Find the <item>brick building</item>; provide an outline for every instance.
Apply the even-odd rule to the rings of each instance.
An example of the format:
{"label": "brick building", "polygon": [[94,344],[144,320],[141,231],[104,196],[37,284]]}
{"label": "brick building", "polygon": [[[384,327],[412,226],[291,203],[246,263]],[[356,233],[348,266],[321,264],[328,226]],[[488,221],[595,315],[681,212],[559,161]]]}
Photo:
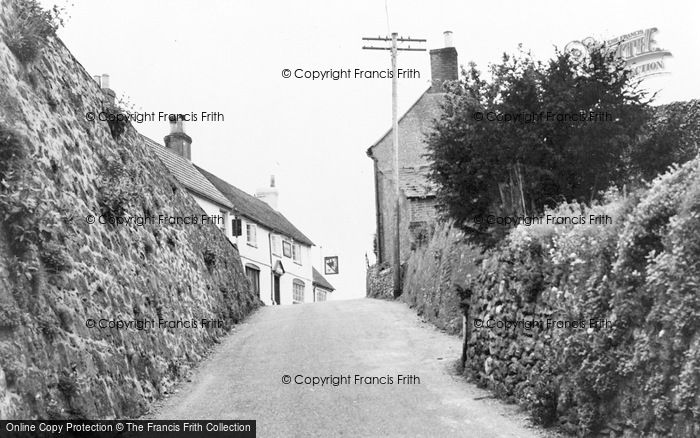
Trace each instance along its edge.
{"label": "brick building", "polygon": [[[427,151],[425,141],[426,135],[432,127],[432,121],[441,114],[441,102],[444,97],[443,86],[444,82],[458,79],[458,63],[457,52],[451,41],[451,32],[445,32],[445,48],[430,50],[431,76],[431,85],[401,117],[398,122],[399,136],[399,168],[401,221],[400,226],[402,262],[406,259],[411,249],[420,244],[429,234],[436,216],[435,207],[435,189],[426,176],[431,165],[424,155]],[[393,263],[394,253],[394,239],[396,223],[396,195],[395,164],[392,135],[394,131],[390,130],[366,151],[374,163],[375,194],[376,208],[376,240],[378,263]]]}

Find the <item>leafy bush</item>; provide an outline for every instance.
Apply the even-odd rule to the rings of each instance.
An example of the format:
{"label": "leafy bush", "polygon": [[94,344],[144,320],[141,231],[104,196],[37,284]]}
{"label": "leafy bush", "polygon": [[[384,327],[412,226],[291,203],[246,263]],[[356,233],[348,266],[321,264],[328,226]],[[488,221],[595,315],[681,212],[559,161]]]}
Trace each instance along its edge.
{"label": "leafy bush", "polygon": [[26,63],[36,59],[49,38],[55,36],[57,29],[63,25],[62,12],[56,5],[50,10],[44,10],[37,0],[18,0],[16,4],[15,16],[9,22],[6,41],[9,48],[21,62]]}
{"label": "leafy bush", "polygon": [[129,124],[129,120],[128,117],[120,107],[109,103],[103,110],[107,117],[107,121],[112,138],[116,140],[119,139],[126,130]]}
{"label": "leafy bush", "polygon": [[[611,185],[622,184],[628,180],[629,155],[649,115],[648,102],[641,91],[635,89],[623,62],[601,48],[594,48],[586,60],[575,60],[569,54],[557,52],[554,58],[545,63],[534,60],[530,54],[504,55],[502,62],[491,67],[491,80],[484,80],[474,65],[464,72],[465,79],[448,86],[442,114],[428,137],[428,156],[431,161],[431,179],[438,185],[437,198],[441,212],[456,222],[472,241],[490,247],[499,242],[509,230],[505,227],[482,220],[489,216],[533,216],[541,214],[546,208],[562,202],[589,202],[600,197],[600,192]],[[577,115],[604,114],[605,121],[581,121],[556,117]],[[498,122],[495,116],[522,117],[508,122]]]}
{"label": "leafy bush", "polygon": [[133,181],[134,174],[132,166],[126,165],[119,160],[111,160],[106,163],[102,180],[99,189],[98,199],[97,200],[100,207],[100,213],[108,220],[124,216],[130,203],[139,198],[139,193]]}
{"label": "leafy bush", "polygon": [[216,265],[216,258],[217,260],[216,254],[212,251],[208,249],[206,249],[203,253],[203,259],[206,266],[208,270],[209,270],[213,269]]}
{"label": "leafy bush", "polygon": [[[700,360],[700,293],[700,157],[656,179],[648,189],[627,195],[611,190],[600,204],[582,208],[577,204],[564,204],[547,212],[553,215],[609,215],[613,225],[518,226],[499,247],[489,252],[487,261],[468,287],[473,313],[487,308],[494,318],[509,317],[509,303],[517,304],[519,312],[541,312],[561,320],[601,319],[613,322],[612,327],[577,330],[555,330],[535,339],[536,361],[527,355],[526,372],[517,377],[488,374],[478,360],[468,365],[468,372],[477,377],[485,375],[510,392],[518,388],[508,387],[526,377],[527,382],[518,386],[521,401],[530,407],[533,417],[543,424],[559,419],[574,433],[586,436],[593,435],[608,427],[631,435],[699,436],[700,376],[697,371]],[[478,331],[469,344],[470,357],[489,357],[496,365],[511,361],[511,348],[501,349],[494,336],[479,337]],[[505,339],[506,344],[531,345],[532,337],[518,335]],[[534,304],[527,304],[527,298],[535,298]]]}
{"label": "leafy bush", "polygon": [[45,244],[40,252],[40,258],[44,266],[49,273],[57,273],[67,271],[71,269],[72,265],[71,261],[69,257],[61,246],[54,244]]}
{"label": "leafy bush", "polygon": [[15,131],[0,125],[0,181],[5,178],[9,177],[9,173],[18,162],[25,158],[26,154],[26,149],[22,137]]}

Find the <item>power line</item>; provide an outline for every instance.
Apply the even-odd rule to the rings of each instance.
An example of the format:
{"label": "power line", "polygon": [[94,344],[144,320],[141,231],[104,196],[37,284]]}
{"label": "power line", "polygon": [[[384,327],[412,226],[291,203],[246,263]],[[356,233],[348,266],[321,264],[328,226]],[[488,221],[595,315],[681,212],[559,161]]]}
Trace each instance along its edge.
{"label": "power line", "polygon": [[393,265],[394,287],[394,297],[401,296],[401,262],[400,258],[401,254],[400,245],[401,240],[400,235],[401,216],[400,211],[400,179],[399,164],[400,166],[399,154],[397,100],[398,92],[397,57],[398,51],[425,51],[426,48],[398,47],[398,43],[424,43],[428,40],[399,37],[397,33],[393,32],[390,37],[363,37],[362,41],[371,41],[386,42],[391,41],[391,46],[363,46],[362,49],[367,50],[391,50],[392,82],[392,135],[394,155],[396,195],[395,211],[396,221],[396,226],[394,238],[394,261]]}

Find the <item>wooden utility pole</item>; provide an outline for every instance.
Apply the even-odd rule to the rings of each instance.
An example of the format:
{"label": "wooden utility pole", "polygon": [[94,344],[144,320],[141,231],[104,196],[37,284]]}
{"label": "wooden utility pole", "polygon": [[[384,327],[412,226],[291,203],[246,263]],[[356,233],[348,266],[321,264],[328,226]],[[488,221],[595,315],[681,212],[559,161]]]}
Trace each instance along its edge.
{"label": "wooden utility pole", "polygon": [[369,50],[391,50],[392,84],[392,135],[394,155],[396,200],[395,206],[396,218],[394,242],[394,261],[393,265],[394,289],[394,297],[396,298],[401,295],[401,274],[400,227],[401,223],[400,204],[400,177],[399,168],[400,164],[399,157],[399,139],[397,105],[398,85],[397,51],[425,51],[425,48],[411,48],[410,46],[403,48],[398,48],[397,43],[425,43],[426,39],[399,38],[397,33],[393,32],[390,37],[363,37],[363,41],[379,41],[386,42],[391,41],[391,47],[385,47],[363,46],[362,49]]}

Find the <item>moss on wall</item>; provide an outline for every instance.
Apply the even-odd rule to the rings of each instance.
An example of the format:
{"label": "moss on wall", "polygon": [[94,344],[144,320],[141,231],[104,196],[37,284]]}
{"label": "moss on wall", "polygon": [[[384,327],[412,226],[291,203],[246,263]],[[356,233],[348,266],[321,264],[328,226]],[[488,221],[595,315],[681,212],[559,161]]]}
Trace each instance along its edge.
{"label": "moss on wall", "polygon": [[[86,216],[104,214],[190,216],[204,213],[129,125],[117,136],[106,122],[90,122],[84,115],[107,108],[101,89],[59,40],[49,39],[37,59],[24,64],[8,49],[5,39],[14,1],[0,3],[0,154],[2,158],[0,196],[0,418],[121,418],[141,415],[150,402],[166,393],[232,327],[260,304],[242,273],[238,252],[214,225],[191,226],[161,225],[112,225],[86,222]],[[152,320],[199,321],[204,318],[223,321],[220,326],[206,328],[104,329],[88,327],[90,320]]]}
{"label": "moss on wall", "polygon": [[[700,396],[700,300],[697,287],[700,281],[700,158],[657,178],[650,188],[632,196],[611,194],[607,203],[583,210],[577,205],[563,205],[548,213],[559,216],[608,215],[613,224],[557,226],[545,225],[521,226],[511,232],[505,244],[490,253],[465,289],[464,298],[469,304],[469,323],[493,321],[501,326],[473,328],[469,338],[465,371],[469,377],[506,398],[523,403],[540,423],[558,425],[577,435],[634,436],[698,436]],[[583,321],[583,327],[547,327],[547,320],[564,322]],[[542,321],[541,326],[506,325],[522,321]]]}

